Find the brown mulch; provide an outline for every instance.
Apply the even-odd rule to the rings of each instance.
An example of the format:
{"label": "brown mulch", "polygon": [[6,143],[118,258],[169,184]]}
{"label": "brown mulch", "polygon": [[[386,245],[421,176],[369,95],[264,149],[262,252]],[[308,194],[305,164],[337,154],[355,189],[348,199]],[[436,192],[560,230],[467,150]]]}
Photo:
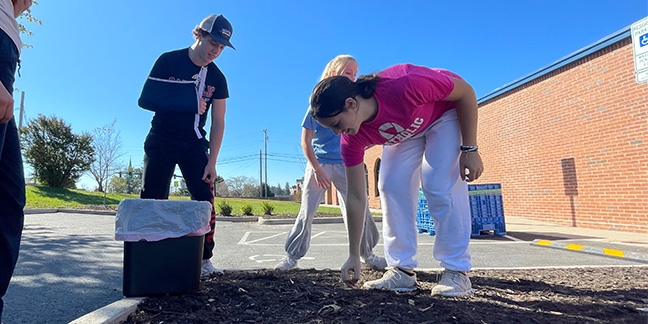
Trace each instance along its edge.
{"label": "brown mulch", "polygon": [[[281,272],[271,269],[230,272],[203,280],[198,292],[175,296],[151,297],[146,299],[125,323],[274,323],[515,323],[648,323],[648,268],[644,267],[511,270],[477,270],[470,273],[476,293],[473,297],[452,298],[432,297],[430,291],[437,279],[437,272],[417,272],[420,287],[417,291],[406,293],[349,288],[341,282],[339,271],[310,269]],[[364,269],[360,283],[380,277],[382,273]]]}

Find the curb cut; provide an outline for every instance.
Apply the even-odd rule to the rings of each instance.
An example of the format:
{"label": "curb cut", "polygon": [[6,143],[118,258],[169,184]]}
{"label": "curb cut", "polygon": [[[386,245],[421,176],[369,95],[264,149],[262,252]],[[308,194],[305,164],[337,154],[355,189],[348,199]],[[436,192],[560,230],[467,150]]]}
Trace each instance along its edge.
{"label": "curb cut", "polygon": [[69,324],[117,324],[127,320],[128,316],[133,313],[144,299],[145,298],[126,298],[112,303],[76,319],[70,322]]}
{"label": "curb cut", "polygon": [[555,242],[547,240],[536,239],[529,245],[535,246],[552,248],[554,249],[567,250],[575,252],[579,252],[616,258],[644,263],[648,263],[648,254],[633,252],[625,252],[620,250],[587,246],[575,244]]}

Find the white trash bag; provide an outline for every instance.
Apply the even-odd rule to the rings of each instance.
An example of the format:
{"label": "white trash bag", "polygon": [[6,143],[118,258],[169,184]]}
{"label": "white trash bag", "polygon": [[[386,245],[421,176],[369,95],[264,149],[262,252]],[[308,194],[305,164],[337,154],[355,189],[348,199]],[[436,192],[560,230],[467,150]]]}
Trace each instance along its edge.
{"label": "white trash bag", "polygon": [[210,220],[212,209],[211,203],[206,201],[172,200],[138,199],[124,199],[119,204],[115,222],[115,240],[131,242],[146,241],[158,241],[168,238],[175,238],[185,236],[198,236],[203,235],[210,231]]}

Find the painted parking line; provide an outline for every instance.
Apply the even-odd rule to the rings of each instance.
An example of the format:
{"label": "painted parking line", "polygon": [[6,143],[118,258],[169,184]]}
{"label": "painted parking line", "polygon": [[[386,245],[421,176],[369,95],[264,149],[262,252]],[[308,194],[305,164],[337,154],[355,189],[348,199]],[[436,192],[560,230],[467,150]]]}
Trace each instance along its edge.
{"label": "painted parking line", "polygon": [[576,244],[557,242],[546,240],[537,239],[530,243],[532,246],[547,247],[557,249],[601,255],[646,263],[648,263],[648,254],[644,253],[630,252],[625,252],[621,250],[588,246]]}
{"label": "painted parking line", "polygon": [[[245,231],[237,245],[273,246],[285,246],[285,237],[288,231]],[[311,246],[348,246],[347,235],[347,231],[341,231],[327,230],[325,231],[316,231],[312,232],[311,241]],[[481,245],[494,245],[517,244],[526,244],[529,242],[508,236],[503,237],[509,240],[493,241],[487,241],[471,240],[470,246]],[[425,238],[419,235],[418,240],[418,246],[433,246],[435,242],[429,242],[435,237]],[[382,240],[377,245],[383,246]]]}

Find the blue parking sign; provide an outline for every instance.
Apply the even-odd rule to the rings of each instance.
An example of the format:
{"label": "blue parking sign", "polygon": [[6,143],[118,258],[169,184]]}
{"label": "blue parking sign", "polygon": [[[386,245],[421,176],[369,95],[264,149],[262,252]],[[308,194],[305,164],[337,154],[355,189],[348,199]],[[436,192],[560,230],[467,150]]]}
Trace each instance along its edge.
{"label": "blue parking sign", "polygon": [[648,45],[648,33],[644,34],[639,37],[640,43],[640,47],[642,47]]}

